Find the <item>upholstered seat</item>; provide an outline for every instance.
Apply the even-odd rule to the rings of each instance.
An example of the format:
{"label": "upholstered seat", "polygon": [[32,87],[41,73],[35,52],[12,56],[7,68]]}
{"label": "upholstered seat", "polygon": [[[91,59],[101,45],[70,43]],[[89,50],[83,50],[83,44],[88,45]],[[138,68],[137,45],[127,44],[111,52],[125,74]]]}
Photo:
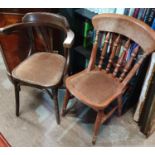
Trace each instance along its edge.
{"label": "upholstered seat", "polygon": [[20,64],[13,70],[12,75],[14,78],[20,80],[24,82],[28,82],[32,84],[38,85],[46,87],[50,87],[58,84],[60,81],[61,80],[64,69],[66,58],[61,55],[54,53],[40,52],[35,54],[34,54],[28,58]]}
{"label": "upholstered seat", "polygon": [[119,85],[120,85],[119,81],[115,80],[114,81],[112,77],[110,74],[106,74],[104,70],[102,71],[94,70],[90,72],[89,73],[86,69],[85,71],[79,73],[75,75],[71,76],[66,79],[66,86],[74,96],[75,95],[75,93],[77,98],[93,108],[98,109],[103,108],[107,106],[107,100],[109,104],[109,98],[111,97],[112,101],[118,95],[119,91]]}

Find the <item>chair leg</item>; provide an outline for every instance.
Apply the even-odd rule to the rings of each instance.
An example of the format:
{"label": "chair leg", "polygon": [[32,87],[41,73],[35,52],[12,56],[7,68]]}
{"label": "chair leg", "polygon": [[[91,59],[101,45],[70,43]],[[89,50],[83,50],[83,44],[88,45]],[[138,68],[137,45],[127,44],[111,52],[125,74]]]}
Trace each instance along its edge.
{"label": "chair leg", "polygon": [[122,96],[119,96],[117,100],[118,104],[118,116],[121,116],[122,112]]}
{"label": "chair leg", "polygon": [[70,98],[70,91],[69,93],[68,89],[66,89],[66,93],[64,99],[63,107],[62,108],[62,116],[64,116],[66,112],[67,105]]}
{"label": "chair leg", "polygon": [[55,113],[57,124],[60,124],[60,116],[59,111],[58,98],[58,90],[59,89],[56,88],[52,89],[53,97],[55,109]]}
{"label": "chair leg", "polygon": [[92,143],[94,145],[95,145],[97,137],[97,135],[99,131],[100,125],[102,124],[102,120],[104,115],[103,111],[99,111],[97,114],[95,123],[94,128],[93,136]]}
{"label": "chair leg", "polygon": [[16,110],[16,115],[18,118],[19,114],[20,102],[19,97],[20,93],[19,95],[20,90],[20,86],[19,83],[15,83],[14,85],[15,91],[15,96]]}

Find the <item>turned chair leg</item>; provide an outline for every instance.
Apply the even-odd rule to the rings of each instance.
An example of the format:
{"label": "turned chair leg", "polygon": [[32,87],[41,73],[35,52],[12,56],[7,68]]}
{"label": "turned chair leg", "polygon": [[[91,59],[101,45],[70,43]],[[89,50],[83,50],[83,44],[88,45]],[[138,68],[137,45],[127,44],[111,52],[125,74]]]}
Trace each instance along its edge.
{"label": "turned chair leg", "polygon": [[16,110],[16,115],[18,118],[19,114],[20,102],[19,97],[20,93],[19,95],[20,90],[20,86],[19,83],[14,83],[15,94],[15,98]]}
{"label": "turned chair leg", "polygon": [[94,128],[93,135],[92,144],[95,145],[97,137],[97,135],[99,131],[100,125],[102,124],[102,120],[104,115],[102,114],[104,114],[103,111],[99,111],[97,114],[95,123]]}
{"label": "turned chair leg", "polygon": [[59,111],[58,98],[58,89],[56,88],[57,89],[52,89],[53,97],[55,110],[55,113],[57,124],[60,124],[60,116]]}
{"label": "turned chair leg", "polygon": [[67,105],[70,98],[70,91],[69,93],[68,89],[66,89],[66,93],[64,99],[63,107],[62,108],[62,116],[64,116],[66,112]]}
{"label": "turned chair leg", "polygon": [[119,96],[117,100],[118,104],[118,116],[121,116],[122,112],[122,96]]}

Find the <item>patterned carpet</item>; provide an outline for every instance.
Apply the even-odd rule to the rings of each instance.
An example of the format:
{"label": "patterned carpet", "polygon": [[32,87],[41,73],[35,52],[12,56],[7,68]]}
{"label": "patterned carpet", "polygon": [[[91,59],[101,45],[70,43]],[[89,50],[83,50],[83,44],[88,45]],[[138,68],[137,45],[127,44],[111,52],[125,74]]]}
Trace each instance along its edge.
{"label": "patterned carpet", "polygon": [[[45,92],[42,92],[39,90],[27,87],[22,87],[20,102],[21,102],[20,111],[20,117],[17,118],[15,115],[14,90],[12,85],[8,79],[5,72],[5,68],[0,54],[0,130],[12,146],[92,146],[91,141],[94,116],[93,117],[89,108],[79,108],[83,106],[80,103],[75,115],[69,115],[64,118],[61,118],[61,124],[59,125],[56,124],[52,101]],[[97,141],[96,146],[155,146],[155,134],[146,139],[144,135],[140,133],[137,124],[133,121],[132,117],[132,109],[125,114],[121,117],[113,116],[106,124],[102,125]],[[64,95],[64,91],[62,88],[59,92],[59,104],[60,110],[62,105]],[[91,117],[92,119],[87,119]]]}

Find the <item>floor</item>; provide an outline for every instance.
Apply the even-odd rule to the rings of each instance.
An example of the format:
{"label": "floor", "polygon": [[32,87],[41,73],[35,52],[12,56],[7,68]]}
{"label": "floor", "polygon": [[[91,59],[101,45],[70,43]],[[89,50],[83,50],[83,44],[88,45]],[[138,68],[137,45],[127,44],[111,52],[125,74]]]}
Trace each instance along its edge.
{"label": "floor", "polygon": [[[95,118],[95,114],[88,108],[83,106],[83,104],[79,103],[75,110],[72,111],[72,113],[61,119],[61,124],[59,125],[56,124],[52,101],[45,92],[27,87],[22,87],[21,98],[20,117],[15,117],[14,89],[12,85],[6,76],[5,69],[1,56],[0,57],[0,130],[12,146],[56,146],[92,146],[91,142],[92,134],[93,122]],[[138,127],[136,123],[132,120],[133,114],[133,108],[119,118],[115,114],[112,118],[104,124],[102,126],[95,146],[155,146],[155,133],[146,139],[146,137],[140,132]],[[64,94],[64,90],[60,88],[59,93],[59,105],[61,110]],[[69,103],[72,104],[73,100]]]}

